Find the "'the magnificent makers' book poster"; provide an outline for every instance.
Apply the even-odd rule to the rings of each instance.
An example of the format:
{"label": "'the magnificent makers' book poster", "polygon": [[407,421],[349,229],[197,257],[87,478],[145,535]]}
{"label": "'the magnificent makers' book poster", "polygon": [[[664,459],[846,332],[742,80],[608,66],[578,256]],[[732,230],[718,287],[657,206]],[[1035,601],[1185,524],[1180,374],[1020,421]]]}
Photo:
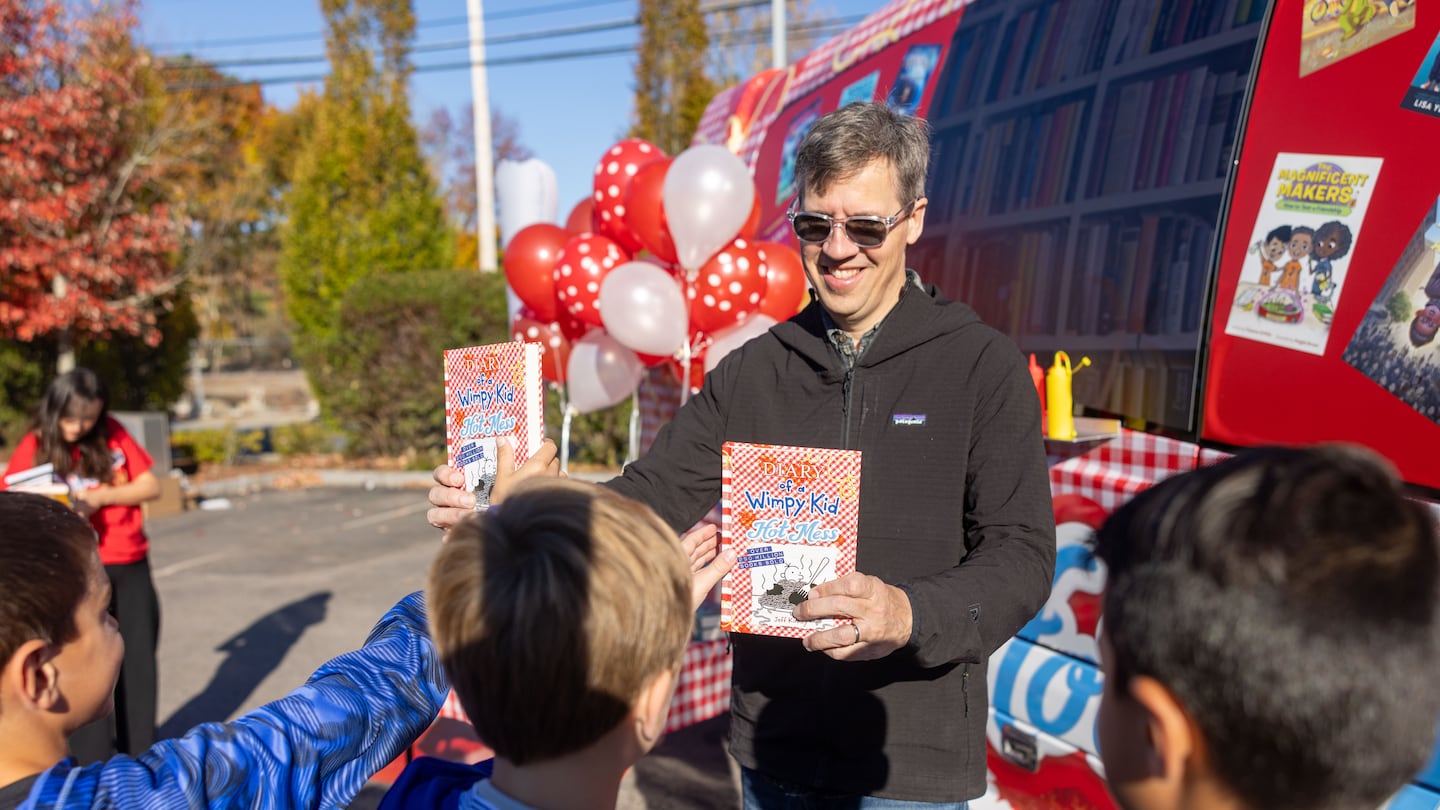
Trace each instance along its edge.
{"label": "'the magnificent makers' book poster", "polygon": [[475,492],[481,503],[488,504],[489,489],[493,485],[497,468],[497,438],[512,436],[516,466],[520,465],[538,449],[543,438],[543,383],[541,377],[541,344],[519,341],[447,350],[444,354],[445,414],[448,464],[465,470],[467,489]]}
{"label": "'the magnificent makers' book poster", "polygon": [[[1257,212],[1241,275],[1231,298],[1225,333],[1316,355],[1325,355],[1333,315],[1345,292],[1351,259],[1360,240],[1364,217],[1381,168],[1382,158],[1286,153],[1278,153],[1261,209]],[[1222,290],[1219,305],[1224,307],[1225,296]]]}
{"label": "'the magnificent makers' book poster", "polygon": [[727,631],[799,638],[842,623],[832,619],[797,621],[791,613],[814,586],[855,571],[861,465],[861,452],[727,441],[722,453],[722,541],[736,550],[739,561],[723,581],[721,591],[721,628]]}

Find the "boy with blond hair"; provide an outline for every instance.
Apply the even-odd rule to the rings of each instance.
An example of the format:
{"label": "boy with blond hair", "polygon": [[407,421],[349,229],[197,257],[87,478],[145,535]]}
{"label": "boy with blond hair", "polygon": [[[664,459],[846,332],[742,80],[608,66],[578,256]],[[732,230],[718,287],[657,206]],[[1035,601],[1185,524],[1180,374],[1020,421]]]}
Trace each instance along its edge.
{"label": "boy with blond hair", "polygon": [[1379,806],[1419,771],[1432,749],[1440,706],[1440,560],[1434,516],[1423,506],[1406,498],[1394,473],[1372,452],[1332,444],[1304,449],[1265,448],[1165,481],[1135,497],[1109,518],[1096,535],[1095,553],[1108,567],[1101,649],[1106,681],[1096,728],[1110,791],[1125,810],[1241,810],[1366,810]]}
{"label": "boy with blond hair", "polygon": [[732,551],[700,571],[701,558],[715,552],[706,544],[697,552],[693,534],[682,548],[667,525],[646,506],[597,486],[563,480],[533,480],[518,484],[502,505],[467,517],[454,526],[432,566],[428,588],[433,637],[455,692],[481,740],[496,752],[494,760],[471,766],[422,757],[409,765],[380,807],[453,807],[465,810],[561,810],[614,807],[623,775],[660,737],[691,628],[695,603],[734,562]]}

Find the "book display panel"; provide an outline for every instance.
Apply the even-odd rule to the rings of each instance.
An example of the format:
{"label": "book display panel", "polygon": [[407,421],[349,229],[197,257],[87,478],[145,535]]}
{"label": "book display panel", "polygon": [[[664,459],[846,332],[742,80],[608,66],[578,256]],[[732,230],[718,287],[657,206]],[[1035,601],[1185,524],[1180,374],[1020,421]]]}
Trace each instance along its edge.
{"label": "book display panel", "polygon": [[1176,0],[1049,0],[1009,3],[978,1],[969,7],[957,27],[929,117],[936,151],[927,229],[912,253],[912,266],[952,297],[966,302],[1045,365],[1057,349],[1092,359],[1092,367],[1074,376],[1075,403],[1095,412],[1134,418],[1185,433],[1194,430],[1194,392],[1215,230],[1265,6],[1263,2]]}
{"label": "book display panel", "polygon": [[1341,4],[1304,0],[1274,0],[1250,102],[1223,233],[1219,235],[1202,411],[1202,441],[1231,446],[1346,441],[1370,446],[1388,458],[1407,481],[1440,492],[1440,352],[1435,337],[1440,328],[1440,168],[1433,149],[1440,126],[1440,19],[1429,5],[1406,1],[1373,5],[1369,14],[1353,15]]}

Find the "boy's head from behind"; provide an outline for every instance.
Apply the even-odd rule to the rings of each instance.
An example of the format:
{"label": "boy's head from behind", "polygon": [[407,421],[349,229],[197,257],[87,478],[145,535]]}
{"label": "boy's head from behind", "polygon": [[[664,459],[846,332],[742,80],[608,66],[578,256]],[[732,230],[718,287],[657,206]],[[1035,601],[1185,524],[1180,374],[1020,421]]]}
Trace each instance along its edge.
{"label": "boy's head from behind", "polygon": [[1264,448],[1164,481],[1121,507],[1096,534],[1095,552],[1108,566],[1102,643],[1106,682],[1098,726],[1101,751],[1112,793],[1129,810],[1218,805],[1222,799],[1254,808],[1374,808],[1423,767],[1434,739],[1440,707],[1437,644],[1440,567],[1435,521],[1426,508],[1405,498],[1393,472],[1368,451],[1336,445],[1301,449]]}
{"label": "boy's head from behind", "polygon": [[[433,564],[428,588],[432,633],[458,697],[480,738],[502,758],[521,766],[557,758],[585,749],[616,728],[640,704],[662,724],[672,682],[692,627],[689,569],[676,535],[647,507],[594,485],[554,479],[522,483],[499,505],[456,524]],[[647,726],[640,737],[651,745],[660,729]]]}
{"label": "boy's head from behind", "polygon": [[[33,493],[0,492],[0,667],[0,722],[10,734],[25,736],[36,733],[43,726],[56,734],[63,745],[64,735],[111,710],[113,692],[124,647],[113,617],[109,613],[109,584],[98,558],[95,533],[87,521],[59,502]],[[15,739],[16,744],[39,745],[32,739]]]}

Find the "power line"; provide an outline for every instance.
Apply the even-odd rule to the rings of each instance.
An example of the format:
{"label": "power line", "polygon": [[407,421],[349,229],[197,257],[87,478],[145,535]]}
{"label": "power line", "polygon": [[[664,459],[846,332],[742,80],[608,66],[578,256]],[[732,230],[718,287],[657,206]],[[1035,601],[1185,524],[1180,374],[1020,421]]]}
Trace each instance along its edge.
{"label": "power line", "polygon": [[[509,57],[487,58],[484,63],[486,67],[499,67],[540,62],[562,61],[615,55],[634,52],[635,44],[549,52]],[[304,83],[322,81],[327,77],[328,73],[311,73],[301,75],[179,83],[167,85],[166,90],[217,90],[246,85],[266,85]],[[868,15],[854,15],[847,17],[788,27],[791,35],[807,35],[811,38],[843,31]],[[470,60],[413,66],[413,73],[426,73],[470,69],[473,65]],[[739,36],[726,42],[732,45],[756,44],[769,38],[769,27],[741,32]]]}
{"label": "power line", "polygon": [[[267,35],[182,44],[169,44],[157,47],[156,52],[161,55],[188,53],[192,50],[324,40],[324,32]],[[517,18],[566,11],[631,3],[635,0],[603,0],[599,2],[565,2],[517,10],[486,13],[486,21]],[[769,4],[772,0],[731,0],[700,9],[703,15]],[[323,54],[312,57],[276,57],[270,62],[250,62],[246,60],[229,60],[234,65],[267,64],[299,64],[327,59]],[[448,27],[468,22],[466,17],[450,17],[418,23],[416,29]],[[466,39],[462,44],[450,42],[434,46],[414,46],[411,51],[457,49],[470,45]],[[508,35],[515,38],[507,41],[518,41],[544,37],[544,33],[536,32],[531,34]],[[629,24],[638,24],[639,18],[637,14]],[[491,39],[487,38],[486,43],[490,45]]]}
{"label": "power line", "polygon": [[[301,33],[264,35],[185,43],[170,43],[156,48],[157,52],[180,53],[203,49],[324,40],[324,32]],[[487,20],[511,19],[529,16],[537,16],[549,13],[632,3],[635,0],[602,0],[598,2],[588,2],[581,0],[577,2],[568,2],[485,14]],[[417,23],[416,29],[448,27],[468,22],[466,17],[449,17]]]}
{"label": "power line", "polygon": [[[486,37],[484,43],[487,47],[519,42],[632,28],[640,24],[637,17],[626,20],[619,20],[531,32]],[[273,66],[291,64],[302,64],[326,61],[329,57],[325,54],[312,54],[213,61],[205,63],[210,67],[218,69],[240,67]],[[414,46],[408,50],[413,54],[467,49],[471,42],[467,39]],[[165,69],[189,69],[193,63],[162,64]]]}

